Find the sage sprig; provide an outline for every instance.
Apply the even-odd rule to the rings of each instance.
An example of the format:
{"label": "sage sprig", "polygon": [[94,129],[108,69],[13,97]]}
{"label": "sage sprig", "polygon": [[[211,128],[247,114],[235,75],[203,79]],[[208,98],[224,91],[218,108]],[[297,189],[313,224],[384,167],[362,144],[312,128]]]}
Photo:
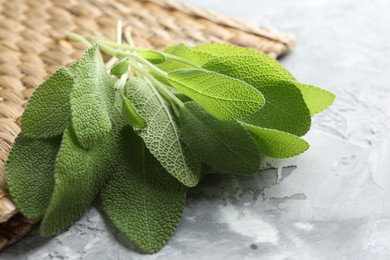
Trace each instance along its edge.
{"label": "sage sprig", "polygon": [[[65,229],[84,214],[96,198],[100,198],[102,208],[114,225],[144,252],[151,253],[158,251],[165,245],[176,229],[182,214],[188,188],[196,186],[205,173],[200,172],[205,164],[223,173],[248,175],[255,174],[260,166],[260,154],[281,158],[296,156],[309,148],[308,143],[301,138],[310,129],[311,117],[331,105],[335,97],[332,93],[314,86],[299,83],[291,74],[276,61],[256,51],[231,45],[212,43],[191,47],[181,44],[169,46],[163,51],[150,50],[133,46],[128,34],[128,45],[121,42],[122,33],[118,30],[116,43],[101,39],[88,39],[78,35],[69,35],[74,39],[80,40],[89,46],[82,58],[68,68],[61,68],[38,87],[31,97],[21,121],[21,132],[13,145],[5,166],[5,172],[11,195],[22,214],[29,218],[43,217],[40,229],[42,235],[52,235]],[[104,64],[101,52],[113,57],[108,63]]]}

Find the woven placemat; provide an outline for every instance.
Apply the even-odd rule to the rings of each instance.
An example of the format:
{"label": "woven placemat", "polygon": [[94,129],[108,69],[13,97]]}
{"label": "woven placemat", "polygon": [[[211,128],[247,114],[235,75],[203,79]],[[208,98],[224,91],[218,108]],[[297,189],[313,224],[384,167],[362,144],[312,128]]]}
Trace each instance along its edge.
{"label": "woven placemat", "polygon": [[8,194],[3,172],[3,166],[12,143],[19,132],[18,120],[24,110],[25,105],[32,92],[49,75],[62,66],[69,64],[81,56],[85,48],[82,44],[69,41],[64,36],[71,31],[83,35],[89,35],[99,30],[106,38],[115,39],[115,23],[120,19],[127,25],[131,26],[134,42],[140,47],[160,49],[167,45],[183,42],[191,45],[206,42],[225,42],[252,48],[259,50],[275,58],[289,51],[294,46],[294,37],[290,34],[280,33],[263,28],[248,25],[240,21],[174,1],[166,0],[116,0],[112,1],[96,0],[12,0],[0,0],[0,249],[17,240],[29,231],[35,221],[26,219],[18,213]]}

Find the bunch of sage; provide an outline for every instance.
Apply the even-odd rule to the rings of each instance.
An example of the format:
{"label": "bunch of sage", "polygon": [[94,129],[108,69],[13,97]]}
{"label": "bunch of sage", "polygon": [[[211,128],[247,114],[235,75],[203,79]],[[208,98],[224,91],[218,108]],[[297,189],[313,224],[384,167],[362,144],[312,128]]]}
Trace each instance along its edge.
{"label": "bunch of sage", "polygon": [[[143,251],[150,253],[160,250],[167,242],[177,227],[184,209],[187,189],[196,186],[204,172],[205,165],[220,173],[250,175],[255,174],[259,170],[261,154],[278,158],[297,156],[309,148],[308,143],[301,138],[310,128],[311,116],[327,108],[334,101],[334,94],[313,86],[300,83],[276,61],[254,50],[224,44],[212,43],[191,47],[181,44],[167,47],[163,52],[139,48],[119,41],[111,42],[101,39],[87,39],[77,35],[71,35],[90,46],[81,59],[67,68],[61,68],[37,88],[30,99],[21,120],[21,132],[14,143],[5,166],[5,173],[11,195],[22,214],[29,218],[43,217],[40,229],[42,235],[51,235],[62,231],[82,216],[98,196],[102,204],[102,208],[115,226]],[[104,65],[101,52],[111,55],[113,59]]]}

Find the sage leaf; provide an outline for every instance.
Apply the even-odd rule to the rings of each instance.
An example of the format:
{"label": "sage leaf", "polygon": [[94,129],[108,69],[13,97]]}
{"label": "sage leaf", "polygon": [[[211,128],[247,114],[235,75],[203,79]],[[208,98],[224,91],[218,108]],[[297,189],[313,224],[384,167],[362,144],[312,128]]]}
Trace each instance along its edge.
{"label": "sage leaf", "polygon": [[181,69],[170,72],[168,75],[168,79],[171,85],[179,90],[199,104],[215,117],[225,120],[231,120],[243,118],[252,114],[261,108],[265,102],[262,94],[250,85],[240,80],[214,72],[201,69]]}
{"label": "sage leaf", "polygon": [[48,205],[53,190],[54,182],[54,170],[55,160],[60,144],[60,137],[45,139],[31,139],[23,134],[19,134],[14,143],[9,154],[8,159],[5,165],[5,175],[10,192],[12,195],[12,199],[21,213],[28,218],[33,219],[42,216]]}
{"label": "sage leaf", "polygon": [[261,60],[263,64],[266,64],[274,70],[278,72],[285,80],[296,81],[292,74],[280,64],[277,60],[273,59],[266,55],[256,50],[248,48],[241,47],[233,45],[217,43],[205,43],[207,44],[197,45],[191,49],[198,52],[208,53],[211,57],[215,58],[220,57],[234,55],[242,55],[255,57]]}
{"label": "sage leaf", "polygon": [[[175,45],[169,46],[162,52],[174,55],[189,61],[200,66],[215,56],[208,53],[194,50],[182,43]],[[158,65],[159,68],[167,72],[178,69],[190,68],[194,68],[194,66],[179,60],[173,59],[168,57],[166,62]]]}
{"label": "sage leaf", "polygon": [[195,186],[199,181],[200,176],[201,162],[195,158],[189,149],[180,139],[180,133],[178,123],[169,106],[163,99],[152,85],[139,78],[131,78],[127,83],[125,88],[127,97],[137,112],[145,121],[147,125],[144,129],[135,129],[137,134],[141,136],[150,152],[157,158],[165,169],[182,183],[189,187]]}
{"label": "sage leaf", "polygon": [[210,70],[239,79],[251,85],[261,91],[265,98],[266,102],[262,109],[247,118],[242,120],[258,126],[275,129],[297,135],[302,136],[310,129],[311,121],[310,113],[303,98],[301,92],[293,82],[286,80],[271,66],[255,56],[231,55],[216,58],[211,60],[204,65],[205,69]]}
{"label": "sage leaf", "polygon": [[106,99],[104,89],[114,85],[113,79],[108,75],[99,52],[98,46],[95,44],[84,53],[80,61],[72,65],[71,69],[75,76],[75,80],[74,89],[71,95],[70,103],[72,116],[71,117],[72,126],[76,136],[81,146],[86,149],[90,149],[97,144],[101,142],[103,138],[107,135],[111,128],[111,122],[109,116],[109,105],[112,103]]}
{"label": "sage leaf", "polygon": [[81,147],[72,124],[70,123],[64,133],[59,151],[56,160],[54,173],[55,183],[53,193],[50,199],[49,205],[45,213],[40,229],[42,235],[52,235],[66,228],[83,215],[86,210],[90,207],[94,199],[98,194],[111,174],[116,162],[115,158],[119,137],[120,130],[126,125],[122,117],[114,108],[114,102],[115,90],[109,86],[106,86],[106,90],[102,87],[107,99],[111,102],[110,116],[112,120],[112,129],[100,143],[87,150]]}
{"label": "sage leaf", "polygon": [[166,58],[163,53],[156,51],[149,50],[147,51],[142,51],[138,52],[138,55],[142,57],[150,62],[154,64],[160,64],[165,62],[166,60]]}
{"label": "sage leaf", "polygon": [[146,148],[141,138],[134,134],[133,130],[129,128],[123,128],[120,150],[120,155],[117,160],[116,171],[112,178],[101,192],[101,200],[103,205],[103,209],[109,218],[119,230],[125,234],[133,243],[146,253],[153,253],[158,251],[164,246],[175,231],[181,218],[185,203],[186,195],[186,187],[169,174],[165,170],[150,152]]}
{"label": "sage leaf", "polygon": [[252,174],[258,171],[260,164],[260,152],[254,139],[251,135],[241,124],[236,121],[225,121],[217,119],[210,115],[200,106],[194,102],[186,102],[185,106],[181,107],[179,120],[183,139],[190,148],[202,161],[219,170],[227,173]]}
{"label": "sage leaf", "polygon": [[51,235],[57,233],[72,224],[85,213],[108,179],[116,162],[114,156],[117,148],[118,136],[118,131],[113,131],[108,135],[103,143],[94,147],[89,150],[85,150],[78,145],[77,140],[70,126],[65,132],[59,153],[56,160],[55,171],[55,184],[53,193],[47,210],[41,225],[40,230],[42,235]]}
{"label": "sage leaf", "polygon": [[48,138],[61,135],[64,131],[69,120],[70,114],[70,107],[69,100],[73,85],[73,77],[70,71],[65,68],[60,68],[34,91],[29,101],[25,111],[21,119],[21,128],[24,135],[33,138]]}
{"label": "sage leaf", "polygon": [[[336,96],[330,92],[314,86],[299,83],[294,76],[277,61],[255,50],[236,46],[232,45],[216,43],[206,43],[208,44],[199,45],[192,48],[192,50],[200,52],[204,52],[212,55],[208,62],[214,57],[215,58],[232,55],[240,55],[251,56],[260,59],[263,64],[265,64],[274,71],[274,73],[280,74],[278,78],[284,79],[282,81],[290,81],[295,84],[301,91],[306,104],[310,111],[311,116],[312,116],[324,110],[330,106],[333,102]],[[267,97],[265,96],[266,100],[268,101]]]}
{"label": "sage leaf", "polygon": [[113,67],[112,66],[111,73],[112,74],[118,76],[125,74],[128,70],[129,69],[129,65],[127,61],[126,60],[122,60]]}
{"label": "sage leaf", "polygon": [[332,93],[323,89],[311,85],[303,84],[299,84],[297,85],[301,92],[309,109],[310,113],[312,116],[324,110],[330,106],[331,105],[332,105],[335,99],[335,95]]}
{"label": "sage leaf", "polygon": [[125,96],[122,96],[122,114],[126,123],[133,127],[138,128],[142,128],[146,127],[146,124],[143,118],[139,115],[130,102]]}
{"label": "sage leaf", "polygon": [[297,136],[284,132],[273,129],[268,129],[244,123],[242,124],[250,131],[257,143],[261,153],[276,158],[286,158],[296,156],[304,152],[309,148],[309,144],[304,140]]}

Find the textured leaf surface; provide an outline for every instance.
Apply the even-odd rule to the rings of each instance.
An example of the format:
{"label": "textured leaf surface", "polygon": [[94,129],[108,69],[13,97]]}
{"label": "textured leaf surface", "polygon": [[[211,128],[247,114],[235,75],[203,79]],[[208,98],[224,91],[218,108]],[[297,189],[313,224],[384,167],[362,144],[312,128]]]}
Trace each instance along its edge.
{"label": "textured leaf surface", "polygon": [[252,174],[258,171],[260,164],[260,154],[255,141],[251,135],[241,124],[236,121],[225,121],[219,120],[213,117],[197,104],[193,102],[188,102],[180,109],[180,124],[183,138],[192,151],[203,161],[215,168],[224,172],[246,174]]}
{"label": "textured leaf surface", "polygon": [[[115,164],[115,153],[119,140],[119,132],[125,124],[120,114],[115,111],[112,114],[113,125],[112,129],[100,144],[96,145],[88,150],[82,148],[79,143],[71,124],[70,123],[64,134],[59,152],[56,159],[54,172],[55,180],[54,190],[47,210],[41,225],[41,234],[46,235],[55,234],[70,225],[84,214],[85,210],[89,208],[94,199],[105,183]],[[113,107],[114,89],[108,86],[105,90],[106,96],[112,103],[111,107]]]}
{"label": "textured leaf surface", "polygon": [[77,138],[81,146],[88,149],[99,143],[107,135],[111,128],[111,124],[109,116],[109,105],[112,103],[106,99],[104,87],[113,86],[114,82],[107,73],[99,52],[97,45],[95,44],[86,51],[80,61],[74,64],[71,68],[75,76],[75,82],[73,91],[70,100],[72,116],[71,120]]}
{"label": "textured leaf surface", "polygon": [[[200,66],[206,62],[214,56],[207,53],[194,50],[182,43],[178,44],[167,47],[164,51],[166,53],[172,54],[190,61]],[[193,66],[174,59],[169,58],[163,63],[157,66],[165,71],[169,72],[176,69],[193,68]]]}
{"label": "textured leaf surface", "polygon": [[126,94],[132,104],[140,116],[146,121],[147,127],[136,131],[143,139],[146,145],[151,152],[160,162],[164,168],[186,186],[193,187],[198,183],[200,175],[201,162],[193,156],[189,149],[185,144],[181,142],[180,137],[179,127],[169,107],[154,88],[141,79],[134,78],[128,81],[126,88]]}
{"label": "textured leaf surface", "polygon": [[257,90],[248,84],[242,81],[217,73],[200,69],[182,69],[173,71],[168,74],[168,79],[171,85],[190,97],[204,108],[211,114],[216,117],[225,120],[239,119],[250,115],[261,108],[264,104],[264,99],[262,94]]}
{"label": "textured leaf surface", "polygon": [[8,186],[14,202],[22,214],[31,219],[42,216],[48,205],[53,190],[54,182],[54,170],[55,160],[61,141],[59,137],[47,139],[31,139],[20,133],[14,142],[5,166],[5,174]]}
{"label": "textured leaf surface", "polygon": [[335,95],[332,93],[323,89],[311,85],[303,84],[297,84],[298,87],[302,93],[302,94],[309,109],[311,115],[314,115],[324,110],[329,107],[333,103],[335,99]]}
{"label": "textured leaf surface", "polygon": [[266,155],[276,158],[286,158],[295,156],[301,154],[309,148],[309,144],[304,140],[297,136],[284,132],[276,130],[259,127],[244,123],[243,125],[251,132],[256,141],[261,152]]}
{"label": "textured leaf surface", "polygon": [[122,134],[121,147],[121,154],[117,161],[116,172],[111,181],[106,185],[101,194],[102,201],[104,210],[117,228],[121,231],[141,249],[148,253],[154,253],[161,249],[167,242],[176,229],[181,217],[184,208],[186,195],[186,188],[166,171],[147,149],[141,139],[133,133],[131,128],[125,128]]}
{"label": "textured leaf surface", "polygon": [[259,126],[287,132],[297,135],[302,136],[310,129],[311,119],[309,110],[300,91],[293,82],[289,81],[270,65],[261,60],[255,56],[233,55],[213,59],[204,65],[204,68],[239,79],[251,85],[261,91],[266,101],[262,109],[242,121],[244,121]]}
{"label": "textured leaf surface", "polygon": [[243,55],[255,57],[261,60],[265,64],[271,67],[287,80],[296,81],[296,80],[289,71],[282,66],[277,60],[271,58],[264,54],[259,52],[256,50],[232,45],[216,43],[206,43],[208,44],[199,45],[192,48],[193,50],[208,53],[214,57],[218,57],[232,55]]}
{"label": "textured leaf surface", "polygon": [[25,136],[37,138],[45,138],[57,136],[62,134],[67,126],[70,115],[70,107],[69,100],[73,85],[73,77],[68,69],[64,68],[61,68],[51,76],[35,90],[29,101],[21,121],[21,128]]}
{"label": "textured leaf surface", "polygon": [[[335,97],[334,94],[320,88],[314,86],[303,84],[298,83],[294,76],[277,61],[255,50],[231,45],[215,43],[209,43],[207,44],[199,45],[191,49],[193,50],[208,53],[214,57],[218,57],[230,55],[244,55],[251,56],[255,57],[259,59],[265,64],[270,67],[276,72],[285,80],[293,82],[301,91],[304,99],[310,111],[310,114],[313,115],[318,113],[330,106],[333,102]],[[264,95],[267,101],[267,98],[264,93]]]}
{"label": "textured leaf surface", "polygon": [[103,186],[112,165],[107,165],[107,159],[114,150],[106,149],[109,145],[113,146],[111,138],[106,139],[105,145],[98,145],[89,150],[85,150],[78,145],[76,137],[74,135],[73,130],[69,127],[65,132],[56,162],[55,173],[55,187],[47,210],[41,225],[41,234],[46,235],[52,235],[64,229],[73,223],[84,214],[86,209],[90,207],[95,197]]}

